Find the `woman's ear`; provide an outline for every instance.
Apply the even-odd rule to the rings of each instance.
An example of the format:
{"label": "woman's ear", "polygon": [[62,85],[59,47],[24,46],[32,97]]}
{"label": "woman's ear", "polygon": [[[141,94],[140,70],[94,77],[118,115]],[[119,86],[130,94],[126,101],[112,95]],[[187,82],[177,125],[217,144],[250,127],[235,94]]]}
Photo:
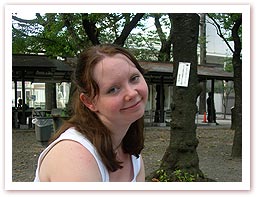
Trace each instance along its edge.
{"label": "woman's ear", "polygon": [[84,105],[92,111],[95,112],[97,111],[97,109],[95,105],[92,101],[92,100],[88,98],[90,97],[87,97],[84,93],[80,93],[80,99]]}

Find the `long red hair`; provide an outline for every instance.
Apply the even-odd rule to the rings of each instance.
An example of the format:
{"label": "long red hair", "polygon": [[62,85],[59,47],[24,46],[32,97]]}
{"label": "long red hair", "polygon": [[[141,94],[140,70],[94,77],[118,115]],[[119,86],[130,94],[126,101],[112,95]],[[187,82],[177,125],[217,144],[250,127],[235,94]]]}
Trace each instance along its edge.
{"label": "long red hair", "polygon": [[[74,72],[73,81],[76,86],[76,90],[73,95],[72,100],[72,115],[70,119],[64,123],[60,129],[55,134],[51,140],[51,142],[57,138],[70,127],[75,127],[77,131],[78,131],[88,138],[95,147],[103,162],[108,170],[113,172],[122,167],[120,162],[116,158],[112,145],[111,132],[101,121],[96,114],[87,108],[81,101],[79,97],[82,92],[92,99],[99,93],[99,88],[93,77],[93,71],[96,65],[107,56],[111,57],[117,54],[122,54],[129,58],[135,65],[138,70],[143,74],[143,70],[134,56],[127,50],[121,47],[108,44],[103,45],[98,45],[89,48],[80,54],[76,68]],[[131,155],[138,157],[144,146],[143,125],[143,117],[131,124],[122,142],[123,151]]]}

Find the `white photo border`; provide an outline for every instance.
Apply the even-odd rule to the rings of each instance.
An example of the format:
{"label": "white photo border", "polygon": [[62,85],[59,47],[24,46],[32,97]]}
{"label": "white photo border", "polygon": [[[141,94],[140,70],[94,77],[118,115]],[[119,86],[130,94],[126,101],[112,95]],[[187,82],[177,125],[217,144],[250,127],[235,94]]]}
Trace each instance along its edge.
{"label": "white photo border", "polygon": [[[5,108],[5,151],[5,190],[121,190],[177,190],[193,191],[206,190],[250,190],[250,117],[250,36],[250,5],[246,4],[236,5],[200,5],[158,4],[153,5],[143,4],[136,4],[116,5],[108,4],[96,5],[92,4],[84,5],[86,4],[52,5],[27,5],[5,5],[5,66],[5,93]],[[242,46],[243,62],[242,81],[243,87],[242,104],[243,108],[242,115],[243,134],[242,138],[243,142],[242,171],[242,182],[193,182],[181,183],[177,182],[161,183],[154,182],[138,183],[70,183],[48,183],[12,182],[12,132],[11,113],[10,90],[12,90],[12,72],[11,68],[12,62],[12,30],[11,25],[12,17],[12,13],[21,12],[32,12],[51,13],[74,13],[89,12],[93,13],[114,12],[154,13],[203,13],[205,10],[205,13],[242,13],[243,29],[243,48]]]}

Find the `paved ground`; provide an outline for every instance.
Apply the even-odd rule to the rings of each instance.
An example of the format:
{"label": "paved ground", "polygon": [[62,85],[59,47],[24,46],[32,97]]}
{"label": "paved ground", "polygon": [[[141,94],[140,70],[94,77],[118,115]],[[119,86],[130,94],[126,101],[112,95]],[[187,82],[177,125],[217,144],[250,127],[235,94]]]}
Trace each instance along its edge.
{"label": "paved ground", "polygon": [[[242,162],[241,159],[232,159],[230,156],[232,145],[234,132],[230,128],[230,120],[229,118],[225,120],[218,116],[218,121],[219,125],[211,125],[202,122],[203,116],[199,114],[197,121],[198,122],[197,135],[199,142],[197,151],[199,156],[200,162],[199,161],[200,168],[208,177],[218,181],[223,181],[238,182],[242,180],[241,167]],[[13,143],[12,145],[13,149],[12,158],[13,164],[12,168],[13,172],[13,181],[24,182],[33,181],[38,157],[40,153],[45,147],[45,146],[36,141],[34,130],[13,130]],[[142,153],[145,161],[146,175],[158,168],[160,161],[169,142],[169,127],[148,127],[145,132],[146,137],[145,144],[145,148]]]}
{"label": "paved ground", "polygon": [[[231,153],[233,141],[234,134],[234,130],[230,130],[231,124],[230,116],[229,118],[224,120],[222,116],[218,116],[217,121],[220,125],[204,123],[202,121],[203,116],[200,115],[198,118],[199,121],[198,126],[196,131],[199,142],[197,149],[199,160],[199,164],[200,168],[205,175],[207,177],[216,181],[221,182],[242,182],[242,159],[240,158],[235,159],[231,158]],[[170,127],[157,127],[155,128],[151,127],[146,129],[145,147],[143,151],[143,155],[145,159],[145,163],[147,163],[146,172],[147,175],[154,171],[158,169],[160,162],[169,143],[170,133]]]}

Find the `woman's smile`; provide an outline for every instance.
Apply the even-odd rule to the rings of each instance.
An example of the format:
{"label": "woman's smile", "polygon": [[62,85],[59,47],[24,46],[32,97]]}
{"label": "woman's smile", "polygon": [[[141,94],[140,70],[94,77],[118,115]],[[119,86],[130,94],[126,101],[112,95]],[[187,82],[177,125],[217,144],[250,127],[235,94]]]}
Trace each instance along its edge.
{"label": "woman's smile", "polygon": [[120,110],[125,111],[133,111],[138,109],[141,105],[142,99],[139,100],[139,101],[133,104],[128,107],[123,108]]}

